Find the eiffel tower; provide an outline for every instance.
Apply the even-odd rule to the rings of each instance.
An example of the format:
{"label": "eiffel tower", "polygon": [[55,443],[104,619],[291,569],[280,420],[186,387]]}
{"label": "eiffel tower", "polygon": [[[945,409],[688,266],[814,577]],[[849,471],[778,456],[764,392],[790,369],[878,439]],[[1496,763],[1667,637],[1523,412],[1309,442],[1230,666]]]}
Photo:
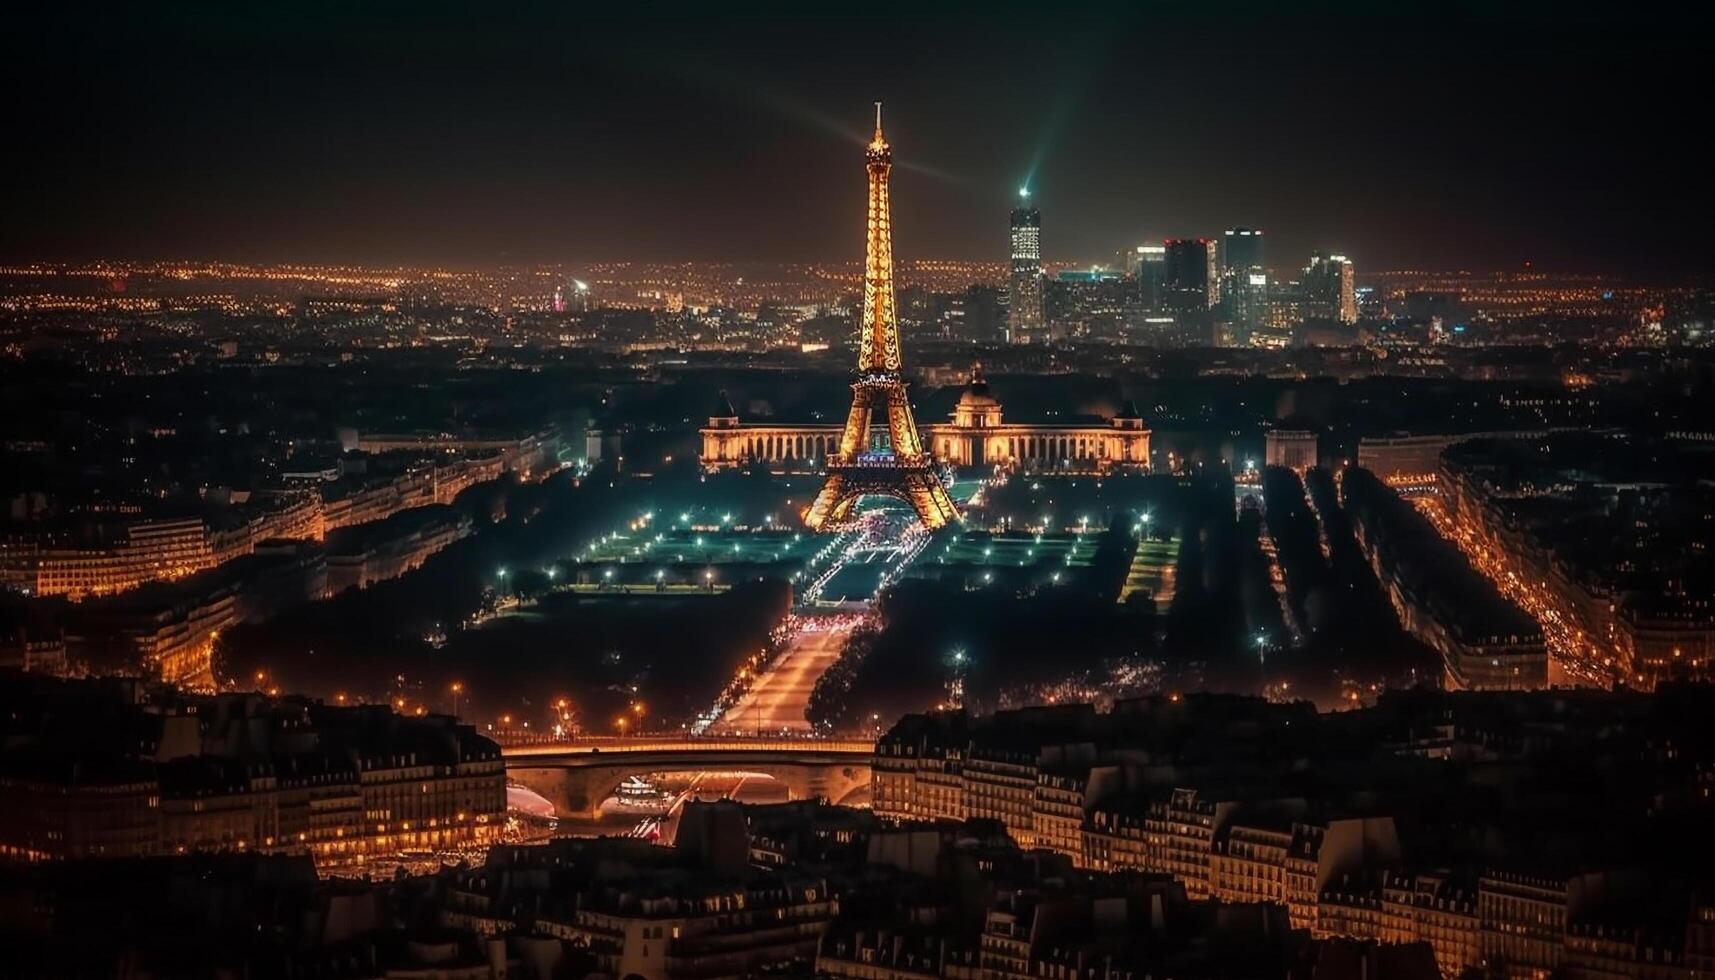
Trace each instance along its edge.
{"label": "eiffel tower", "polygon": [[954,503],[935,472],[932,458],[925,450],[908,401],[907,386],[900,373],[901,355],[895,308],[889,192],[891,149],[883,134],[879,101],[874,134],[867,148],[868,210],[863,306],[856,380],[852,383],[853,401],[837,452],[827,458],[828,478],[804,516],[807,527],[817,530],[846,521],[859,496],[888,495],[909,503],[927,528],[936,529],[959,517]]}

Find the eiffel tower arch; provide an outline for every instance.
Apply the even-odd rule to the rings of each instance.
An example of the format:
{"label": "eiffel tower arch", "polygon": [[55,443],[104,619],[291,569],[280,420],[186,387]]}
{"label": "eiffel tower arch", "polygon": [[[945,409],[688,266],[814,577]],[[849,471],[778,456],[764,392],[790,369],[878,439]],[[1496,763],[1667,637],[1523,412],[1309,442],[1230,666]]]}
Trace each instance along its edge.
{"label": "eiffel tower arch", "polygon": [[[882,131],[881,104],[877,102],[875,132],[867,149],[868,211],[862,321],[860,327],[858,364],[851,406],[837,452],[827,457],[828,478],[804,516],[807,527],[818,530],[847,520],[858,497],[869,495],[889,495],[910,504],[926,527],[936,529],[959,517],[956,508],[935,470],[933,457],[925,450],[908,400],[907,385],[900,372],[902,362],[895,306],[889,188],[892,151]],[[871,437],[885,432],[885,440]]]}

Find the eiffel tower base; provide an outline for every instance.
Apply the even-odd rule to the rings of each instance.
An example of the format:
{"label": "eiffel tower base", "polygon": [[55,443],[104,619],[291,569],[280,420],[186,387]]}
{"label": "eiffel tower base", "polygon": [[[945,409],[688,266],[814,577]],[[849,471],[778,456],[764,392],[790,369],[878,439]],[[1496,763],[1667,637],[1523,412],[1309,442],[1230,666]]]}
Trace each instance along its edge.
{"label": "eiffel tower base", "polygon": [[870,495],[890,496],[911,506],[927,529],[936,530],[957,518],[957,511],[945,487],[931,469],[924,467],[857,466],[831,472],[805,516],[806,526],[813,530],[823,530],[849,521],[853,506],[860,497]]}

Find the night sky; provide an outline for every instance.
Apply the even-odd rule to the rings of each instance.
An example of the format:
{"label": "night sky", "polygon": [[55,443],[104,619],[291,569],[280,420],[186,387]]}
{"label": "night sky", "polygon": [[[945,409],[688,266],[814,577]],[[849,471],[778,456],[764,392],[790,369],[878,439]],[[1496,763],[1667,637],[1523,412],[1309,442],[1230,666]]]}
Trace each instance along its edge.
{"label": "night sky", "polygon": [[1710,153],[1715,5],[1616,4],[1586,11],[1567,4],[1227,4],[939,6],[927,2],[687,6],[641,1],[615,4],[145,4],[10,12],[1,47],[7,141],[0,254],[9,260],[178,257],[270,261],[434,262],[461,265],[614,259],[857,259],[862,248],[862,135],[873,99],[885,99],[895,155],[896,244],[900,257],[1003,258],[1008,208],[1027,177],[1043,214],[1045,252],[1051,260],[1107,260],[1117,248],[1168,235],[1213,235],[1232,224],[1266,228],[1273,267],[1294,268],[1316,247],[1347,251],[1361,268],[1561,269],[1673,278],[1715,269]]}

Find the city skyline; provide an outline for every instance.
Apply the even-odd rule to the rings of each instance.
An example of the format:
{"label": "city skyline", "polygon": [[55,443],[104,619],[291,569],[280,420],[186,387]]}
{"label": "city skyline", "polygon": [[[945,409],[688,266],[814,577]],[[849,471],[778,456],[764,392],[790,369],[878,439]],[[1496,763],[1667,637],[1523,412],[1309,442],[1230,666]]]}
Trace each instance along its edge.
{"label": "city skyline", "polygon": [[13,36],[32,40],[7,60],[18,99],[8,124],[38,137],[15,165],[1,254],[12,260],[159,257],[476,266],[552,261],[844,259],[861,228],[845,207],[853,178],[837,162],[864,138],[865,107],[880,97],[904,145],[897,236],[910,255],[966,259],[1005,258],[1005,213],[1024,184],[1041,210],[1050,259],[1095,262],[1142,241],[1217,235],[1225,227],[1264,227],[1279,265],[1320,250],[1353,255],[1361,268],[1602,270],[1668,279],[1704,269],[1715,255],[1687,216],[1707,210],[1709,191],[1669,140],[1628,138],[1610,127],[1621,112],[1643,134],[1697,131],[1697,119],[1668,116],[1664,96],[1691,85],[1689,52],[1708,37],[1708,16],[1684,12],[1662,20],[1556,7],[1487,12],[1375,11],[1334,4],[1284,22],[1260,6],[1237,10],[1230,24],[1174,7],[1089,8],[1046,19],[1024,10],[941,9],[888,19],[879,48],[850,44],[876,25],[832,13],[805,23],[752,8],[715,23],[697,12],[638,23],[627,12],[514,11],[479,20],[445,8],[402,20],[381,12],[240,14],[168,9],[75,20],[38,12]]}
{"label": "city skyline", "polygon": [[1702,130],[1707,108],[1681,108],[1715,15],[1559,8],[1178,7],[504,8],[480,11],[431,4],[32,11],[0,45],[10,126],[26,134],[0,235],[0,745],[0,916],[8,976],[454,976],[473,980],[704,980],[755,976],[906,980],[1598,980],[1715,978],[1715,743],[1715,243],[1693,219],[1715,197],[1674,135]]}

